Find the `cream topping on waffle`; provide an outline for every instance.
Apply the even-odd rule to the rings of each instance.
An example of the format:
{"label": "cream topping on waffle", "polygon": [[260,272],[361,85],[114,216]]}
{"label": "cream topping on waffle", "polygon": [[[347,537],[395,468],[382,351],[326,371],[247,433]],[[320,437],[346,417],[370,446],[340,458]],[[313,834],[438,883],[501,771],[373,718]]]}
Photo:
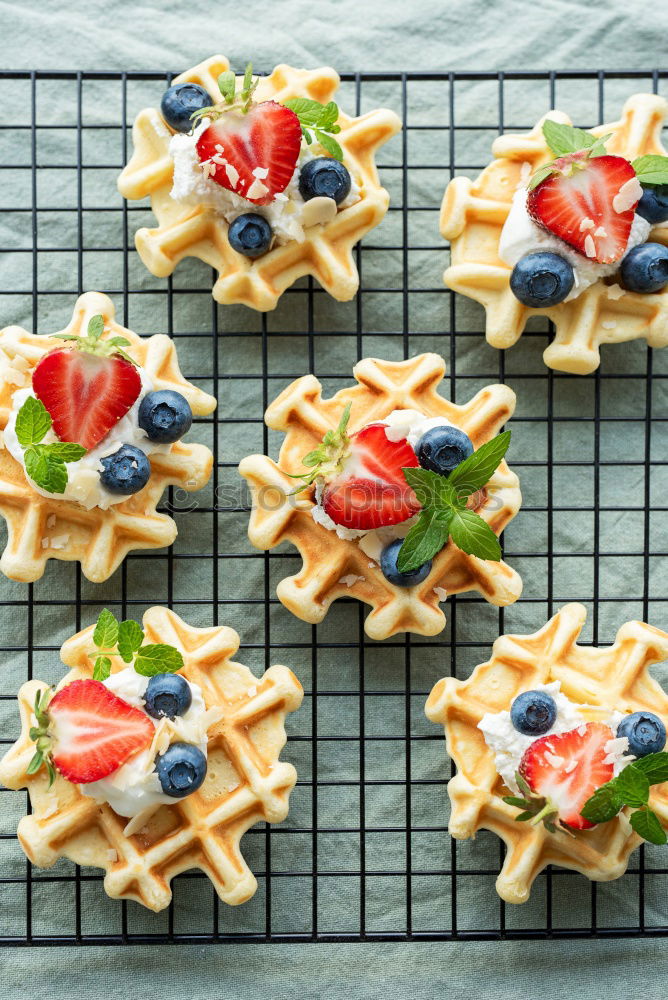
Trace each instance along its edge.
{"label": "cream topping on waffle", "polygon": [[[524,752],[537,739],[570,731],[593,719],[605,723],[615,733],[624,713],[594,706],[572,702],[561,690],[561,681],[555,681],[545,684],[535,684],[530,690],[545,691],[554,699],[557,711],[555,723],[549,730],[538,736],[532,736],[521,733],[513,726],[509,710],[493,713],[486,713],[478,724],[488,746],[494,752],[496,769],[507,787],[516,794],[519,790],[515,776]],[[629,744],[626,737],[615,738],[606,743],[606,749],[616,775],[635,758],[627,754]]]}
{"label": "cream topping on waffle", "polygon": [[[305,202],[299,191],[300,167],[309,160],[325,154],[318,144],[302,148],[293,176],[284,191],[276,195],[268,205],[257,205],[216,183],[202,167],[196,148],[198,137],[210,126],[210,120],[206,117],[191,134],[176,133],[170,140],[169,151],[174,164],[173,186],[170,193],[172,198],[181,203],[194,205],[203,204],[210,206],[229,223],[242,213],[262,214],[271,225],[274,236],[274,245],[282,245],[294,240],[301,243],[305,240],[305,227],[330,220],[332,213],[320,204],[315,212],[312,203],[315,199]],[[333,214],[360,201],[360,189],[351,172],[351,189],[346,198],[337,206],[335,201]],[[333,202],[333,199],[316,199],[320,202]],[[253,184],[261,185],[259,176]]]}

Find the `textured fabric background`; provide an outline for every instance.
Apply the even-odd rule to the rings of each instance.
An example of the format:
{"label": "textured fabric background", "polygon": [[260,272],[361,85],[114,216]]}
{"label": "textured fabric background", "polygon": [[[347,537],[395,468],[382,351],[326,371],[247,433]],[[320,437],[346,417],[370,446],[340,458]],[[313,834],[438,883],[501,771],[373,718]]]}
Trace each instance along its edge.
{"label": "textured fabric background", "polygon": [[[462,0],[407,3],[396,0],[252,0],[238,4],[25,0],[21,4],[0,0],[1,65],[6,69],[181,70],[220,50],[239,68],[250,57],[259,69],[279,62],[353,70],[647,69],[664,64],[668,10],[660,4],[638,13],[624,0],[599,5],[573,0]],[[274,997],[472,997],[599,996],[612,990],[619,999],[665,994],[666,949],[662,941],[640,941],[195,947],[10,950],[0,951],[0,997],[162,996],[165,1000]],[[30,252],[0,260],[0,289],[25,289],[25,295],[0,297],[0,326],[13,321],[46,332],[66,323],[77,288],[78,215],[56,212],[40,221],[40,245],[73,248],[63,253],[39,252],[39,291],[73,290],[53,300],[38,294],[38,318],[32,315]],[[164,282],[150,278],[132,253],[130,277],[128,320],[140,334],[164,330],[171,320],[176,334],[210,330],[211,304],[207,294],[208,269],[187,262],[175,277],[175,314],[167,316]],[[52,566],[34,592],[40,603],[30,624],[23,606],[0,608],[1,644],[22,646],[32,625],[38,644],[54,648],[35,653],[34,674],[54,681],[60,674],[55,648],[78,627],[73,610],[48,604],[73,592],[75,576],[69,567]],[[101,131],[85,134],[84,160],[111,168],[88,171],[83,182],[81,223],[86,247],[118,245],[120,211],[114,183],[120,162],[117,136]],[[615,513],[615,502],[642,506],[642,468],[616,475],[607,467],[601,477],[600,551],[643,551],[644,516]],[[430,209],[411,221],[411,241],[435,244],[437,209],[447,173],[441,133],[415,132],[409,138],[409,161],[434,167],[410,176],[411,203]],[[611,557],[600,561],[599,604],[598,636],[606,642],[625,618],[642,615],[642,561]],[[234,423],[235,416],[261,413],[261,380],[252,378],[221,385],[221,454],[230,465],[262,444],[259,425]],[[485,163],[497,110],[497,85],[472,83],[457,88],[457,123],[479,124],[481,131],[458,136],[458,163]],[[338,306],[317,297],[316,326],[343,334],[316,339],[317,372],[348,374],[357,354],[354,305]],[[259,318],[243,309],[218,310],[221,373],[260,372]],[[603,373],[635,373],[620,395],[613,380],[602,383],[598,404],[603,415],[645,412],[645,348],[638,344],[606,353]],[[48,165],[71,163],[76,130],[39,134],[40,198],[62,208],[77,204],[76,173]],[[544,415],[547,381],[522,377],[541,370],[542,326],[505,358],[507,379],[518,393],[520,418]],[[303,328],[304,318],[288,296],[270,320],[269,366],[280,375],[307,371],[306,341],[279,335]],[[364,353],[401,357],[400,295],[364,297],[363,330],[389,336],[363,338]],[[410,350],[450,350],[442,291],[411,299]],[[498,629],[498,614],[481,605],[458,606],[458,638],[480,645],[460,650],[459,676],[484,658]],[[293,647],[310,641],[310,629],[275,607],[270,622],[274,661],[284,659],[310,685],[310,650]],[[499,919],[492,875],[466,880],[458,898],[460,927],[483,926]],[[308,921],[309,882],[274,880],[275,926],[296,929]],[[369,926],[399,927],[404,909],[401,881],[369,880]],[[637,875],[599,893],[599,925],[636,922]],[[34,931],[71,930],[72,899],[48,887],[33,894]],[[232,560],[222,567],[218,597],[225,601],[258,594],[264,562]],[[556,559],[554,602],[593,595],[592,560]],[[263,627],[244,605],[223,604],[219,620],[238,629],[247,648],[241,659],[261,671]],[[151,602],[169,599],[163,564],[138,560],[127,566],[127,595]],[[519,82],[506,89],[506,121],[531,122],[548,108],[546,86]],[[344,879],[320,887],[321,927],[341,927],[356,903],[357,884]],[[414,889],[414,917],[425,926],[447,925],[449,900],[444,882],[430,878]],[[457,372],[491,382],[500,361],[479,337],[457,338]],[[555,880],[555,920],[587,924],[590,891],[581,879]],[[585,511],[555,518],[554,545],[558,552],[587,552],[591,549],[592,517]],[[76,98],[73,83],[38,85],[38,120],[71,124]],[[83,258],[83,287],[122,288],[121,256],[88,249]],[[379,689],[403,685],[403,651],[382,647],[367,656],[367,683]],[[557,415],[594,414],[594,379],[557,381]],[[86,124],[119,119],[119,87],[86,85],[82,104]],[[412,123],[446,122],[447,90],[415,87],[408,96]],[[545,519],[526,512],[506,532],[509,550],[545,552]],[[594,454],[591,424],[554,424],[555,458]],[[582,125],[597,120],[597,89],[579,84],[558,86],[559,103]],[[181,601],[212,591],[206,565],[176,562],[172,596]],[[545,460],[545,426],[518,421],[513,427],[515,460]],[[438,287],[446,255],[437,251],[409,255],[411,287]],[[85,931],[118,925],[118,907],[83,884]],[[176,552],[209,551],[211,521],[182,514]],[[555,493],[592,503],[591,469],[555,470]],[[401,258],[365,255],[365,282],[401,288]],[[0,122],[30,121],[27,86],[5,81]],[[426,689],[449,668],[442,650],[413,656],[414,687]],[[179,884],[179,930],[197,929],[202,918],[198,882]],[[666,559],[651,559],[650,620],[665,627]],[[318,665],[321,687],[354,686],[357,667],[323,654]],[[190,337],[178,342],[185,372],[210,371],[211,341]],[[630,429],[621,446],[617,425],[602,425],[601,458],[642,449],[642,430]],[[21,933],[25,901],[19,889],[2,888],[2,931]],[[30,172],[9,170],[0,203],[20,208],[30,204]],[[547,605],[528,603],[507,610],[507,630],[530,631],[544,622]],[[443,773],[442,745],[415,744],[414,773],[434,778]],[[666,924],[665,875],[646,880],[647,922]],[[0,215],[0,244],[32,247],[25,215]],[[544,560],[517,557],[527,596],[546,597]],[[484,838],[458,848],[473,867],[498,867],[496,839]],[[321,821],[354,825],[356,804],[321,793]],[[544,887],[537,888],[534,903],[508,913],[508,926],[541,926],[545,913]],[[245,908],[220,913],[225,930],[262,925],[262,896]],[[320,733],[355,730],[345,699],[332,699],[321,722]],[[324,640],[358,631],[357,609],[343,607],[318,631]],[[25,675],[26,657],[17,651],[0,664],[1,692],[11,695]],[[227,514],[221,521],[225,549],[245,553],[245,515]],[[539,507],[547,495],[543,469],[521,468],[525,502]],[[271,837],[286,864],[310,863],[310,841]],[[404,704],[387,698],[369,721],[373,732],[400,725]],[[387,826],[405,803],[389,794],[366,800],[372,818]],[[443,789],[427,786],[414,804],[427,824],[445,807]],[[355,775],[355,758],[330,759],[324,747],[319,760],[320,778]],[[24,809],[23,796],[2,794],[2,833],[11,832]],[[128,116],[160,96],[154,83],[128,88]],[[398,87],[364,87],[364,106],[400,104]],[[402,868],[401,844],[387,838],[369,862]],[[13,842],[1,842],[1,874],[21,874],[25,865]],[[446,838],[423,846],[415,864],[436,867],[450,848]],[[606,114],[613,118],[630,89],[628,81],[611,81],[606,90]],[[119,594],[119,574],[101,588],[83,583],[82,598],[101,603]],[[388,245],[401,238],[400,215],[390,216],[369,242]],[[296,789],[290,823],[309,825],[308,789]],[[3,163],[30,161],[26,135],[16,134],[16,151],[3,141]],[[458,330],[480,330],[480,310],[460,300]],[[287,748],[302,777],[309,778],[310,745],[303,741]],[[131,909],[131,930],[163,927],[165,919]],[[331,837],[320,844],[321,862],[356,849]],[[210,606],[178,608],[194,625],[211,623]],[[367,753],[367,775],[394,767],[391,745],[382,761]],[[664,382],[654,383],[653,416],[667,416]],[[309,736],[308,702],[289,727],[292,735]],[[245,839],[252,865],[263,865],[262,836]],[[15,732],[14,703],[1,701],[3,732]],[[666,468],[655,467],[652,496],[665,498]],[[397,205],[401,196],[401,174],[388,172],[384,178]],[[431,733],[416,698],[413,712],[415,733]],[[0,598],[10,601],[25,590],[2,580]],[[399,139],[380,156],[384,164],[399,163]],[[471,377],[455,386],[462,399],[479,386]],[[668,371],[668,351],[655,356],[655,373]],[[150,218],[148,212],[131,215],[131,232]],[[226,470],[220,484],[234,488],[235,476]],[[280,377],[271,383],[272,395],[290,380]],[[199,425],[199,439],[210,442],[209,426]],[[349,108],[353,90],[344,88],[341,103]],[[117,209],[108,214],[87,210],[90,205]],[[613,602],[632,593],[636,602]]]}

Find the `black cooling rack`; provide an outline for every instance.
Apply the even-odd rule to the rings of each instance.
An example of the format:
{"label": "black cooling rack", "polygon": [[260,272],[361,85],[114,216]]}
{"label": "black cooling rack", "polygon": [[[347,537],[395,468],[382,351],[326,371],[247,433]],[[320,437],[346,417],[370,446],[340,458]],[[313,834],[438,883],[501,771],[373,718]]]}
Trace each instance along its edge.
{"label": "black cooling rack", "polygon": [[[241,633],[241,658],[258,672],[278,660],[292,665],[307,689],[303,708],[289,719],[286,755],[300,774],[285,824],[249,831],[242,846],[259,883],[254,899],[236,910],[220,904],[206,878],[187,872],[174,881],[174,903],[160,916],[105,897],[99,872],[63,862],[44,872],[26,863],[14,836],[26,806],[25,796],[3,790],[0,826],[0,943],[10,945],[490,939],[665,935],[666,854],[649,846],[636,853],[625,878],[600,886],[557,868],[541,874],[525,907],[506,907],[493,888],[504,850],[495,836],[482,831],[475,842],[457,843],[447,835],[446,765],[442,734],[423,717],[423,704],[434,681],[445,673],[465,677],[502,631],[533,631],[566,600],[582,600],[590,609],[585,641],[606,644],[628,617],[664,624],[668,593],[659,573],[667,558],[665,453],[668,361],[639,343],[604,348],[600,371],[586,379],[550,372],[541,361],[551,331],[545,320],[534,320],[516,348],[506,354],[489,349],[482,336],[483,310],[441,286],[449,252],[438,236],[438,208],[445,183],[457,173],[473,176],[488,162],[490,141],[501,131],[528,129],[549,107],[562,106],[584,127],[615,118],[624,99],[638,90],[662,90],[668,72],[344,74],[339,102],[350,112],[387,104],[402,114],[404,131],[379,153],[380,172],[393,197],[389,215],[356,252],[362,284],[355,302],[337,305],[308,279],[284,294],[276,312],[263,316],[240,307],[217,307],[210,298],[211,272],[197,262],[185,262],[167,282],[148,276],[134,252],[133,233],[152,219],[146,204],[124,203],[114,186],[131,144],[131,122],[139,108],[156,102],[172,76],[156,73],[4,72],[0,129],[2,190],[0,194],[0,320],[47,332],[65,325],[77,293],[96,288],[113,296],[120,320],[142,334],[165,331],[175,338],[185,375],[219,397],[218,413],[196,424],[195,434],[215,451],[213,484],[195,498],[165,497],[180,529],[172,550],[132,555],[108,583],[94,587],[72,565],[49,563],[44,579],[31,586],[0,582],[2,745],[18,735],[14,693],[27,677],[59,678],[58,645],[106,606],[136,618],[154,602],[170,605],[192,624],[230,624]],[[489,381],[507,381],[518,393],[511,464],[521,475],[525,505],[504,534],[505,557],[524,576],[524,597],[501,611],[468,594],[448,600],[445,632],[432,639],[408,636],[374,644],[363,635],[363,608],[352,600],[338,602],[318,628],[294,620],[275,598],[275,583],[298,564],[292,550],[257,554],[244,539],[249,503],[235,471],[238,460],[252,450],[276,452],[278,440],[261,422],[266,404],[293,378],[314,370],[329,392],[350,381],[353,362],[368,354],[395,359],[435,349],[449,362],[445,389],[460,402]]]}

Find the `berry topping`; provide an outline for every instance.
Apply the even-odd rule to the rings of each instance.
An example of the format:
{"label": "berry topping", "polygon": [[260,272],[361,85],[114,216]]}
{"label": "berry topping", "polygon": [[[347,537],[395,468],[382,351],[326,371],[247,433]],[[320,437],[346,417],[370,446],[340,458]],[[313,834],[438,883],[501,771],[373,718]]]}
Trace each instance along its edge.
{"label": "berry topping", "polygon": [[122,495],[132,495],[142,490],[150,478],[151,468],[149,460],[142,450],[132,445],[123,444],[114,454],[100,459],[103,469],[99,477],[102,484],[109,493]]}
{"label": "berry topping", "polygon": [[419,464],[423,468],[428,469],[440,475],[446,476],[474,452],[474,447],[468,435],[457,427],[448,425],[434,427],[424,433],[417,443],[416,452]]}
{"label": "berry topping", "polygon": [[205,88],[197,84],[189,82],[183,82],[169,87],[163,95],[160,108],[162,116],[171,129],[177,132],[189,133],[193,126],[192,115],[197,112],[211,105],[211,97]]}
{"label": "berry topping", "polygon": [[626,250],[636,207],[642,192],[634,170],[629,161],[620,156],[606,155],[591,156],[591,150],[582,150],[559,158],[552,163],[550,174],[529,191],[527,202],[528,213],[537,223],[563,240],[587,258],[602,264],[613,263],[620,259]]}
{"label": "berry topping", "polygon": [[545,798],[545,806],[533,819],[546,819],[551,817],[572,828],[581,830],[591,828],[594,824],[580,814],[585,803],[598,788],[613,778],[614,766],[606,750],[606,744],[614,737],[611,729],[602,723],[590,722],[562,734],[545,736],[534,741],[526,750],[520,763],[519,772],[533,794]]}
{"label": "berry topping", "polygon": [[53,429],[61,441],[78,443],[87,450],[94,448],[129,410],[141,392],[141,380],[138,370],[120,348],[128,343],[123,337],[114,337],[104,341],[100,339],[104,326],[102,316],[92,318],[85,338],[60,334],[60,339],[72,340],[72,346],[57,349],[45,355],[38,363],[33,373],[32,385],[36,396],[44,405],[52,420]]}
{"label": "berry topping", "polygon": [[38,770],[44,759],[53,766],[70,782],[81,784],[100,780],[115,771],[131,757],[152,744],[154,727],[146,713],[126,702],[111,691],[99,680],[85,679],[72,681],[53,696],[47,706],[35,703],[37,726],[31,730],[31,738],[37,742],[37,750],[29,767],[29,774]]}
{"label": "berry topping", "polygon": [[668,221],[668,185],[658,185],[660,186],[643,187],[643,192],[636,208],[636,213],[644,218],[653,225],[659,224]]}
{"label": "berry topping", "polygon": [[620,723],[617,729],[617,737],[626,737],[629,742],[629,753],[639,758],[662,751],[666,743],[666,728],[664,723],[656,714],[649,712],[636,712],[626,716]]}
{"label": "berry topping", "polygon": [[513,727],[524,735],[537,736],[545,734],[555,723],[557,712],[555,701],[546,691],[526,691],[516,697],[511,706],[510,714]]}
{"label": "berry topping", "polygon": [[157,674],[150,678],[144,697],[146,712],[155,718],[167,717],[171,719],[185,714],[192,704],[192,694],[189,684],[182,675],[170,673]]}
{"label": "berry topping", "polygon": [[183,395],[173,390],[158,390],[147,393],[140,405],[138,415],[138,424],[144,430],[151,441],[158,443],[172,443],[180,439],[191,427],[193,417],[191,407]]}
{"label": "berry topping", "polygon": [[527,254],[518,261],[511,274],[510,285],[512,292],[521,303],[531,308],[542,308],[557,305],[567,297],[574,285],[574,268],[563,256],[550,252],[540,251]]}
{"label": "berry topping", "polygon": [[302,198],[306,201],[316,197],[327,197],[333,199],[338,205],[347,197],[351,189],[351,179],[347,168],[339,161],[330,157],[320,157],[308,161],[301,167],[299,181],[299,190]]}
{"label": "berry topping", "polygon": [[638,245],[631,249],[621,262],[620,273],[621,284],[629,291],[640,293],[649,293],[659,291],[668,284],[668,248],[658,243],[651,242]]}
{"label": "berry topping", "polygon": [[404,540],[400,538],[393,541],[382,550],[380,564],[383,574],[388,581],[396,586],[403,587],[412,587],[424,581],[431,571],[432,563],[430,559],[412,572],[404,573],[399,572],[397,564],[398,555]]}
{"label": "berry topping", "polygon": [[245,114],[232,110],[212,123],[199,137],[197,144],[198,155],[209,177],[223,187],[258,205],[269,204],[278,193],[283,192],[293,175],[301,148],[301,127],[297,114],[272,100],[253,105]]}
{"label": "berry topping", "polygon": [[195,791],[202,785],[207,772],[207,761],[205,756],[199,748],[193,745],[181,742],[171,743],[165,753],[157,757],[156,768],[163,791],[166,795],[176,798],[182,798]]}
{"label": "berry topping", "polygon": [[245,213],[235,218],[230,225],[228,231],[228,239],[232,248],[246,257],[253,258],[259,257],[269,249],[273,235],[271,226],[263,216],[253,213]]}

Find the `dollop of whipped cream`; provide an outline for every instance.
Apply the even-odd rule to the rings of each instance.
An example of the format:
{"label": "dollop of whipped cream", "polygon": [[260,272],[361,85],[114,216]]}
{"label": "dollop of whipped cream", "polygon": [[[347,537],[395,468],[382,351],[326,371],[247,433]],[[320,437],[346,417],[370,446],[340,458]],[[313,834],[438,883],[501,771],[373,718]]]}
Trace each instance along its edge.
{"label": "dollop of whipped cream", "polygon": [[[513,197],[511,208],[502,230],[499,245],[499,257],[512,267],[526,254],[537,251],[548,251],[558,254],[570,262],[574,270],[574,286],[564,301],[572,300],[600,278],[612,275],[619,270],[621,260],[608,264],[602,264],[587,258],[557,236],[537,224],[528,214],[526,181],[523,181]],[[634,217],[625,252],[622,258],[634,247],[646,241],[652,226],[648,221],[636,213]]]}
{"label": "dollop of whipped cream", "polygon": [[[138,413],[143,397],[154,389],[153,380],[140,368],[141,391],[134,404],[96,447],[90,450],[79,461],[67,463],[68,482],[64,494],[54,494],[40,488],[26,475],[31,487],[42,496],[62,500],[74,501],[86,509],[97,507],[105,510],[128,499],[127,495],[111,494],[103,485],[100,479],[100,473],[103,469],[101,459],[115,453],[123,444],[133,445],[139,448],[148,456],[155,453],[168,453],[172,445],[152,442],[138,423]],[[28,397],[36,395],[30,387],[23,387],[12,394],[12,404],[4,434],[4,444],[9,452],[25,471],[24,450],[19,443],[16,433],[16,420],[18,412]],[[59,440],[52,428],[46,434],[42,443],[53,443]]]}
{"label": "dollop of whipped cream", "polygon": [[[184,742],[196,745],[206,756],[208,739],[207,730],[214,720],[215,710],[206,710],[201,688],[187,680],[192,696],[191,705],[184,714],[173,719],[155,719],[147,714],[155,729],[154,739],[149,747],[134,756],[106,778],[78,786],[82,793],[98,802],[107,802],[119,816],[134,817],[147,810],[164,804],[173,805],[176,800],[163,792],[155,766],[156,758],[174,742]],[[149,680],[130,666],[113,674],[102,683],[112,692],[133,706],[143,710],[145,705],[144,697]]]}
{"label": "dollop of whipped cream", "polygon": [[[607,712],[599,707],[573,702],[561,691],[561,681],[555,681],[545,684],[536,684],[531,689],[548,693],[555,701],[557,715],[553,727],[539,736],[524,735],[513,726],[509,710],[485,714],[478,724],[487,745],[493,751],[495,767],[507,788],[516,793],[519,791],[515,776],[523,755],[528,747],[537,739],[570,731],[594,719],[608,725],[614,734],[625,713],[614,711]],[[627,754],[629,745],[627,737],[613,737],[605,746],[608,762],[613,763],[615,776],[636,758]]]}
{"label": "dollop of whipped cream", "polygon": [[[211,123],[208,118],[204,118],[192,134],[175,133],[170,140],[169,152],[174,164],[173,183],[170,195],[174,200],[187,205],[203,204],[209,206],[230,223],[239,215],[250,212],[264,216],[272,227],[275,244],[282,245],[292,241],[303,242],[306,237],[306,229],[314,225],[330,221],[338,211],[356,203],[360,198],[360,188],[351,172],[351,189],[346,198],[338,205],[331,198],[315,198],[305,202],[299,191],[300,167],[309,160],[325,154],[317,144],[301,149],[298,162],[292,177],[284,191],[276,195],[268,205],[258,205],[223,187],[208,176],[202,167],[196,147],[198,139]],[[259,168],[255,184],[261,184],[265,168]],[[230,163],[227,169],[236,173]],[[226,169],[224,165],[216,169]]]}
{"label": "dollop of whipped cream", "polygon": [[[321,505],[323,484],[316,481],[315,504],[310,513],[314,521],[329,530],[334,531],[341,539],[352,540],[359,539],[359,546],[372,562],[379,562],[382,550],[396,538],[404,538],[417,519],[416,515],[396,525],[368,530],[350,529],[335,523],[329,516]],[[416,447],[419,440],[427,431],[435,427],[453,425],[446,417],[428,417],[416,410],[411,409],[394,410],[379,422],[386,425],[386,435],[389,440],[395,442],[406,439],[412,448]],[[369,473],[364,470],[364,476],[370,479]]]}

